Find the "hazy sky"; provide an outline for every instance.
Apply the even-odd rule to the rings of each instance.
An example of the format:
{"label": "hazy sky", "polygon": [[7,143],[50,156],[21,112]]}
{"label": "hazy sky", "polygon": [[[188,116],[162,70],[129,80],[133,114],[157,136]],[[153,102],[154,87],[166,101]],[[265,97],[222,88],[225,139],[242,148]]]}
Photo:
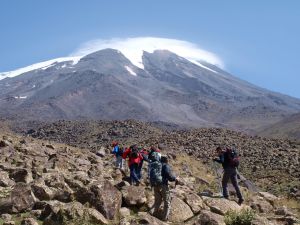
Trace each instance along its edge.
{"label": "hazy sky", "polygon": [[183,40],[193,43],[202,49],[213,53],[221,59],[226,70],[236,76],[265,88],[300,98],[300,74],[298,65],[300,60],[300,1],[294,0],[283,1],[265,0],[253,0],[249,1],[235,0],[188,0],[184,1],[174,0],[81,0],[1,0],[0,5],[0,72],[9,71],[38,62],[69,55],[78,49],[82,44],[91,40],[100,39],[144,37],[156,37]]}

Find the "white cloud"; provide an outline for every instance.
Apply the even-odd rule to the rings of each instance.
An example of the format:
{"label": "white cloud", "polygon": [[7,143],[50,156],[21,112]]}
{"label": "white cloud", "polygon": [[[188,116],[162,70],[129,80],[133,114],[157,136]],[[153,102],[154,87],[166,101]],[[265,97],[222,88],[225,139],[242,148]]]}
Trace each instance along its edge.
{"label": "white cloud", "polygon": [[68,61],[73,61],[74,66],[82,57],[91,53],[102,49],[111,48],[116,49],[120,51],[135,65],[143,69],[142,59],[143,51],[146,51],[151,53],[155,50],[168,50],[175,53],[180,56],[185,58],[198,65],[214,72],[197,61],[202,60],[215,65],[221,68],[224,68],[224,64],[220,58],[213,53],[207,51],[199,48],[197,45],[190,42],[180,40],[172,39],[149,37],[138,37],[136,38],[129,38],[123,39],[117,38],[106,40],[100,39],[89,41],[83,44],[75,51],[71,55],[71,57],[63,57],[42,62],[36,63],[32,65],[7,72],[0,72],[0,80],[1,80],[7,77],[14,77],[24,73],[38,69],[45,69],[57,63]]}
{"label": "white cloud", "polygon": [[160,38],[150,37],[139,37],[135,38],[129,38],[123,39],[117,38],[106,40],[100,39],[89,41],[81,45],[76,51],[71,54],[71,56],[83,56],[99,50],[107,48],[111,48],[116,49],[120,51],[135,65],[143,69],[142,61],[142,57],[143,51],[146,51],[152,53],[153,51],[158,49],[163,50],[168,50],[175,53],[180,56],[185,58],[193,62],[198,62],[196,61],[202,60],[215,65],[221,68],[224,68],[224,64],[220,58],[213,53],[207,51],[200,48],[195,44],[185,41],[173,39]]}

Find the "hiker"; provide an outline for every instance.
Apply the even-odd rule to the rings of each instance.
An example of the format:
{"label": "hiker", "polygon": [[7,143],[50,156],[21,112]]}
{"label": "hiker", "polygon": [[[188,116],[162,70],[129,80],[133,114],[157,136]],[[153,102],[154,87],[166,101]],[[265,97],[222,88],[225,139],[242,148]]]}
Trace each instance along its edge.
{"label": "hiker", "polygon": [[155,154],[153,153],[157,152],[157,156],[159,157],[159,161],[160,161],[161,155],[160,150],[157,148],[153,146],[152,145],[148,154],[148,179],[150,179],[151,162],[152,161]]}
{"label": "hiker", "polygon": [[223,197],[227,199],[229,198],[229,196],[227,186],[229,179],[230,179],[232,184],[235,188],[238,199],[238,204],[240,205],[242,204],[244,200],[239,187],[238,185],[237,176],[237,168],[239,163],[239,159],[236,150],[228,148],[224,149],[223,151],[221,147],[217,147],[216,150],[218,157],[213,159],[214,161],[222,164],[224,171],[224,172],[222,180],[222,185]]}
{"label": "hiker", "polygon": [[123,169],[123,157],[122,159],[123,152],[123,148],[119,146],[118,142],[114,141],[113,140],[112,145],[113,149],[111,153],[115,155],[116,159],[116,160],[115,164],[116,168],[121,169]]}
{"label": "hiker", "polygon": [[126,149],[122,156],[124,160],[125,159],[128,157],[129,159],[128,163],[130,171],[130,181],[131,185],[135,185],[139,186],[140,182],[140,178],[139,169],[140,164],[143,159],[142,155],[139,153],[137,145],[133,145]]}
{"label": "hiker", "polygon": [[153,158],[151,162],[150,181],[152,188],[153,186],[154,192],[154,196],[155,198],[154,203],[150,211],[151,215],[157,215],[159,209],[162,202],[162,200],[164,205],[163,209],[162,218],[160,218],[164,221],[167,221],[169,216],[171,203],[171,197],[168,183],[169,181],[174,182],[174,180],[176,185],[179,181],[171,171],[171,169],[168,163],[168,159],[166,156],[162,156],[160,160],[159,159],[158,154],[156,151],[153,156]]}

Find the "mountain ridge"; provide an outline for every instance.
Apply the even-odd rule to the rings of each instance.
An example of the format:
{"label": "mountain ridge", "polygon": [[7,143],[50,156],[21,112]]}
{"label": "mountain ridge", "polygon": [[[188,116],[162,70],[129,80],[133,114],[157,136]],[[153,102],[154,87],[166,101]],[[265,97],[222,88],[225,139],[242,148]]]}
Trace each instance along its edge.
{"label": "mountain ridge", "polygon": [[39,69],[14,77],[0,80],[0,88],[1,117],[13,117],[26,120],[38,119],[43,120],[76,119],[84,118],[93,119],[136,119],[144,121],[159,121],[188,126],[220,126],[251,131],[280,120],[284,117],[300,111],[300,100],[295,98],[272,92],[243,81],[216,67],[207,63],[202,67],[168,50],[157,50],[151,53],[145,51],[142,57],[144,69],[137,67],[118,50],[110,49],[104,49],[82,57],[75,65],[69,60],[69,64],[57,63],[45,69]]}

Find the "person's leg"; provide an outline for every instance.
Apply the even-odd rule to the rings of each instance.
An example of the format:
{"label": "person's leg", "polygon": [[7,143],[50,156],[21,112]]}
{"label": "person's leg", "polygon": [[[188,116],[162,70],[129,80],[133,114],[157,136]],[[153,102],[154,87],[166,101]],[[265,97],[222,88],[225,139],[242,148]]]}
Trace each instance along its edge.
{"label": "person's leg", "polygon": [[224,170],[224,172],[222,180],[222,181],[223,197],[226,198],[230,197],[229,196],[227,186],[228,182],[230,178],[230,172],[228,170]]}
{"label": "person's leg", "polygon": [[137,176],[137,166],[136,164],[132,164],[131,166],[130,164],[130,175],[131,185],[138,183],[139,183],[139,180]]}
{"label": "person's leg", "polygon": [[150,214],[154,215],[158,213],[162,200],[162,191],[161,186],[155,186],[153,187],[154,191],[154,203],[152,207],[151,206]]}
{"label": "person's leg", "polygon": [[121,169],[122,167],[122,157],[120,156],[116,156],[116,167]]}
{"label": "person's leg", "polygon": [[164,206],[162,219],[163,221],[167,221],[168,220],[171,208],[171,195],[169,189],[170,188],[166,185],[162,185],[162,197],[164,202]]}
{"label": "person's leg", "polygon": [[236,171],[237,170],[233,171],[230,177],[232,185],[234,186],[237,196],[239,200],[239,204],[241,204],[243,202],[243,198],[239,187],[238,184],[237,177],[237,173]]}
{"label": "person's leg", "polygon": [[140,180],[142,177],[142,170],[143,162],[142,160],[138,166],[138,168],[137,175]]}

